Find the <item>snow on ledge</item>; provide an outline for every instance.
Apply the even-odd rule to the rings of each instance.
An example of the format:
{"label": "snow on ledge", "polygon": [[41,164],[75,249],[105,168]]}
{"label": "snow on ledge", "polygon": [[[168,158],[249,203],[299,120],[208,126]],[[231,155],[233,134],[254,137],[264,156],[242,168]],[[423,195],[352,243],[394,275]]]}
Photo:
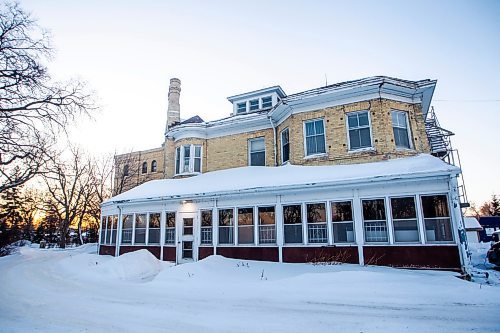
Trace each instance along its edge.
{"label": "snow on ledge", "polygon": [[416,156],[369,163],[326,166],[296,166],[288,164],[277,167],[260,167],[252,166],[228,169],[204,173],[190,178],[153,180],[145,183],[109,199],[103,205],[110,204],[114,202],[144,200],[151,200],[163,198],[199,197],[234,192],[241,192],[251,190],[256,192],[285,187],[305,185],[327,184],[332,185],[346,183],[381,181],[397,178],[409,178],[459,173],[460,169],[444,162],[440,159],[427,154],[421,154]]}

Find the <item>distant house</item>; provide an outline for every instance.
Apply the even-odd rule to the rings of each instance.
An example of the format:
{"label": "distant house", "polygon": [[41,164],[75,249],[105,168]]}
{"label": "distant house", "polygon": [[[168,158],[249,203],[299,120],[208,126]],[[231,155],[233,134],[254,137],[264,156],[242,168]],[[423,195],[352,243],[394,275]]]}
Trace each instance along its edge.
{"label": "distant house", "polygon": [[483,242],[490,242],[491,240],[491,236],[494,231],[496,231],[500,230],[500,216],[488,216],[486,217],[480,217],[479,222],[483,229],[479,234],[480,236],[480,241]]}
{"label": "distant house", "polygon": [[474,217],[464,217],[465,228],[467,236],[467,239],[469,243],[478,243],[480,238],[479,234],[483,229],[478,220]]}
{"label": "distant house", "polygon": [[196,116],[182,122],[180,118],[180,79],[171,79],[165,141],[159,148],[117,156],[115,160],[115,196],[102,204],[102,220],[99,253],[115,255],[146,248],[159,258],[180,263],[199,260],[213,254],[242,259],[289,262],[333,261],[402,267],[422,267],[460,270],[466,263],[461,206],[459,187],[461,169],[444,161],[448,155],[447,137],[452,134],[440,127],[430,106],[436,80],[409,81],[386,77],[374,77],[330,85],[290,95],[277,86],[231,96],[232,112],[230,117],[208,122]]}

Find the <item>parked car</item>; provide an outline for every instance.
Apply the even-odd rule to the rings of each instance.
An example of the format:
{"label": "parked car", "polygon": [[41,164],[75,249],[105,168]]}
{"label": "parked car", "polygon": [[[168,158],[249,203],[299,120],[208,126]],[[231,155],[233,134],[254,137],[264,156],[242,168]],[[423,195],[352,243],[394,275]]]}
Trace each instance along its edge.
{"label": "parked car", "polygon": [[488,261],[492,264],[497,265],[495,266],[500,267],[500,231],[496,231],[492,234],[491,247],[488,251],[487,254]]}

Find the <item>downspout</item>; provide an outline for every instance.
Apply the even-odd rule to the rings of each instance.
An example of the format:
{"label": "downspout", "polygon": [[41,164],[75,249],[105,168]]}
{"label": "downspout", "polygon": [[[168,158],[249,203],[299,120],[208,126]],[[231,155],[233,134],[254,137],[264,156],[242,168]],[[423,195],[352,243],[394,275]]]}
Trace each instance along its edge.
{"label": "downspout", "polygon": [[275,126],[271,116],[268,116],[271,125],[273,129],[273,139],[274,157],[274,166],[276,166],[278,165],[277,156],[277,129]]}

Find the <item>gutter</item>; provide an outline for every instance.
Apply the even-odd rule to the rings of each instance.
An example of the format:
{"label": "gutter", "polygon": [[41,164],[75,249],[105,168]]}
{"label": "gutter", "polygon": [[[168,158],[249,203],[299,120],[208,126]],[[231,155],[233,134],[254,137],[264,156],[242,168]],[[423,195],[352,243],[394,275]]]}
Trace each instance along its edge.
{"label": "gutter", "polygon": [[196,199],[200,198],[207,199],[215,197],[228,196],[236,194],[246,194],[275,192],[296,191],[306,188],[311,189],[326,187],[344,187],[362,184],[371,184],[399,180],[401,181],[414,179],[415,180],[427,179],[441,177],[449,177],[455,173],[455,171],[441,171],[430,173],[424,172],[386,176],[374,177],[369,180],[365,179],[335,181],[319,182],[306,183],[290,185],[286,185],[262,187],[258,187],[236,190],[232,190],[207,193],[178,195],[150,198],[133,199],[116,201],[111,201],[101,204],[101,208],[117,204],[118,203],[148,203],[160,201],[171,200]]}
{"label": "gutter", "polygon": [[269,120],[271,124],[273,131],[273,141],[274,159],[274,166],[278,166],[277,155],[277,129],[275,126],[271,116],[268,115]]}

